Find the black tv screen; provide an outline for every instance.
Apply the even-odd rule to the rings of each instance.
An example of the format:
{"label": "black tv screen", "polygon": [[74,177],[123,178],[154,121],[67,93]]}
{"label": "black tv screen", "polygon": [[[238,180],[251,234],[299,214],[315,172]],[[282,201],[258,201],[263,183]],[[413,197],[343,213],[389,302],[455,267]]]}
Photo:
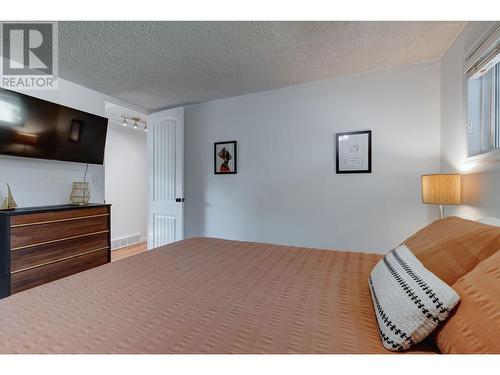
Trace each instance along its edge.
{"label": "black tv screen", "polygon": [[103,164],[108,119],[102,117],[22,94],[0,88],[0,154],[25,157],[97,164]]}

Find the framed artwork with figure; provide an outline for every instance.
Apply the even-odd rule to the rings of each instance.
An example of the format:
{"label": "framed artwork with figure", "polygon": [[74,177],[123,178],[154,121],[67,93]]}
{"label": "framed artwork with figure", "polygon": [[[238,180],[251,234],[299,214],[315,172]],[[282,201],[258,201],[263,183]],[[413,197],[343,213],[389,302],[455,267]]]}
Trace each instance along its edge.
{"label": "framed artwork with figure", "polygon": [[214,174],[237,174],[237,141],[226,141],[224,142],[218,142],[214,143]]}
{"label": "framed artwork with figure", "polygon": [[358,131],[339,133],[336,134],[336,174],[359,173],[371,173],[372,169],[372,134],[371,130],[364,130],[362,131]]}

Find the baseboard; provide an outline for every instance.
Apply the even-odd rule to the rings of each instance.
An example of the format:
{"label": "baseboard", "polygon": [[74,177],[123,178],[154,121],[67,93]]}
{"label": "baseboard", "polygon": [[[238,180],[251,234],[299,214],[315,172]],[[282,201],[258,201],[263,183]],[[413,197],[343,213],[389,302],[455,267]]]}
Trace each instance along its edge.
{"label": "baseboard", "polygon": [[113,250],[132,245],[146,241],[146,238],[142,237],[141,234],[136,234],[132,235],[119,238],[113,239],[111,241],[111,250]]}

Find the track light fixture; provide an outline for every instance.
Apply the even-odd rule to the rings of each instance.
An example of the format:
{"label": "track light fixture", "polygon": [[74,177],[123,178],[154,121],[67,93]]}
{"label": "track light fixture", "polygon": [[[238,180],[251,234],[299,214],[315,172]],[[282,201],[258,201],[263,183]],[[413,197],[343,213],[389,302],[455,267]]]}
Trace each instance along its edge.
{"label": "track light fixture", "polygon": [[125,127],[129,126],[129,122],[127,122],[128,119],[132,125],[133,123],[132,127],[135,129],[141,129],[147,132],[147,122],[140,119],[141,118],[135,117],[129,117],[124,115],[120,116],[123,118],[122,125]]}

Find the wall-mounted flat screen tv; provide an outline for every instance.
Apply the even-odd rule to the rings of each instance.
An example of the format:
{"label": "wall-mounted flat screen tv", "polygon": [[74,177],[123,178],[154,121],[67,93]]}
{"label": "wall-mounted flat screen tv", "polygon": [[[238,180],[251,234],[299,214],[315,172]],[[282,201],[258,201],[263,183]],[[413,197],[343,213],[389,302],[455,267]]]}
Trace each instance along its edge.
{"label": "wall-mounted flat screen tv", "polygon": [[97,164],[103,164],[108,119],[102,117],[15,92],[0,88],[0,154],[25,157]]}

